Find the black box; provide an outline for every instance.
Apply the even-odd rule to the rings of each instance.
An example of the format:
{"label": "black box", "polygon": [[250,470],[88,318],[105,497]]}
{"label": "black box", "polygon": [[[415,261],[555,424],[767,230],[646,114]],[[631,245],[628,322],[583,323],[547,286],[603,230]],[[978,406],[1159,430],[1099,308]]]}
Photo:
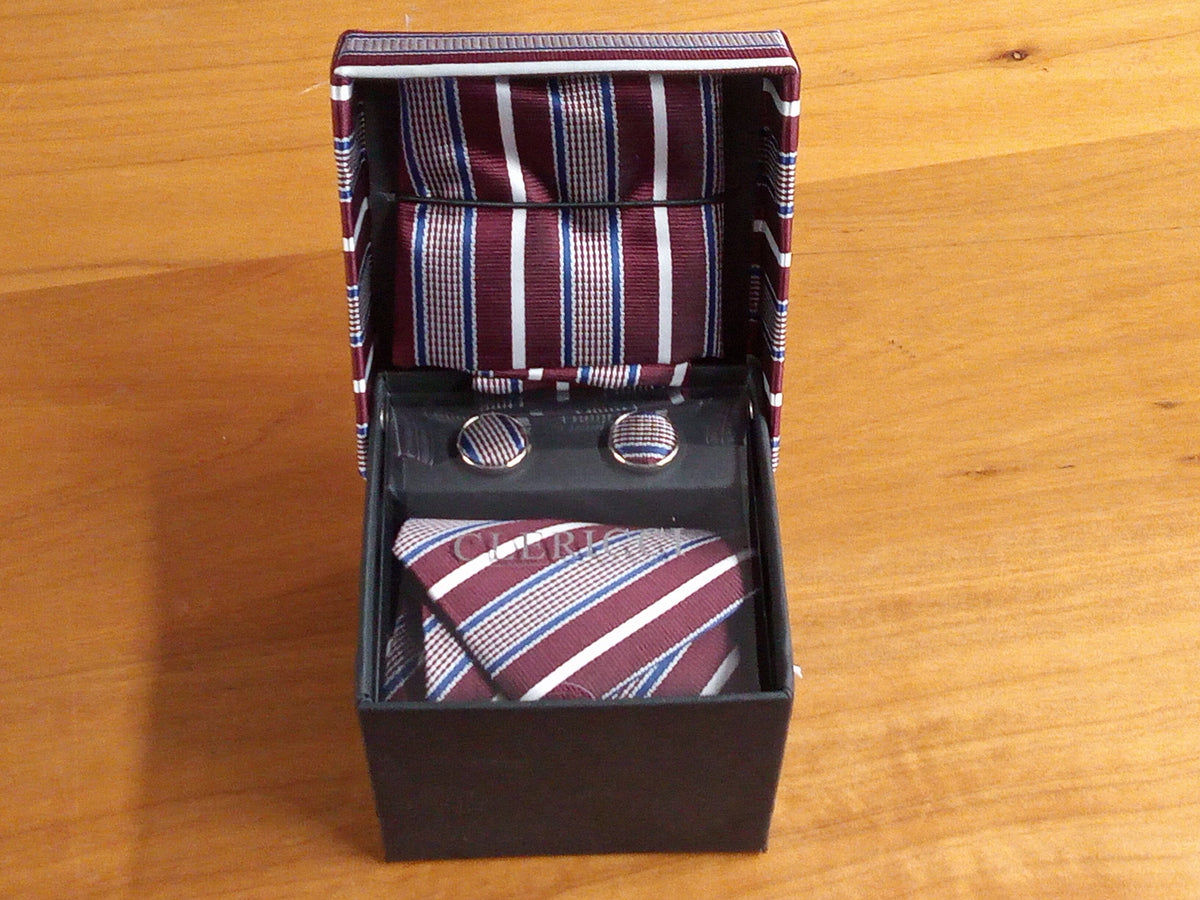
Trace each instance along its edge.
{"label": "black box", "polygon": [[[360,720],[388,859],[649,851],[751,851],[765,849],[792,701],[792,666],[772,470],[778,438],[798,74],[782,34],[771,32],[709,35],[344,35],[335,54],[332,82],[362,467],[367,478],[357,696]],[[620,124],[627,132],[680,115],[672,79],[701,79],[701,91],[720,92],[720,131],[704,153],[722,155],[698,176],[711,188],[719,166],[724,188],[697,200],[662,197],[616,203],[517,202],[452,201],[483,221],[496,206],[508,217],[569,216],[584,208],[657,228],[674,205],[677,223],[692,221],[689,206],[718,206],[693,215],[710,228],[702,244],[711,257],[659,260],[657,285],[638,284],[640,266],[628,266],[617,289],[664,291],[661,270],[717,260],[707,281],[710,302],[705,339],[723,352],[689,356],[683,386],[662,350],[691,326],[684,317],[658,321],[660,359],[624,358],[632,381],[657,367],[667,374],[629,387],[495,396],[478,393],[480,378],[537,379],[542,369],[485,370],[470,353],[456,365],[445,360],[459,349],[415,340],[415,359],[397,337],[412,327],[396,281],[406,279],[421,222],[403,224],[406,187],[395,175],[414,142],[438,138],[407,130],[417,93],[396,100],[398,80],[413,79],[454,101],[471,84],[503,82],[502,91],[538,90],[549,80],[550,114],[575,114],[552,106],[558,81],[582,73],[600,78],[599,102],[620,104],[651,78],[650,109],[635,108]],[[720,696],[518,702],[389,701],[381,699],[382,653],[393,623],[401,567],[389,550],[400,523],[408,516],[496,518],[532,515],[740,533],[757,552],[755,621],[760,691]],[[527,415],[539,453],[518,477],[460,481],[451,459],[453,422],[496,407]],[[670,407],[682,439],[679,457],[652,478],[632,477],[603,461],[602,424],[629,405]],[[595,378],[595,364],[573,365],[562,328],[558,358],[528,361],[557,367],[551,380]],[[481,243],[463,263],[469,293],[492,260]],[[496,327],[482,301],[456,328]],[[643,162],[656,180],[668,154],[651,148]],[[673,148],[672,165],[690,166],[687,143]],[[405,436],[415,431],[426,450],[414,456]],[[635,344],[634,327],[612,340]],[[691,235],[675,229],[667,237],[687,243]],[[641,164],[635,152],[623,159],[627,167]]]}

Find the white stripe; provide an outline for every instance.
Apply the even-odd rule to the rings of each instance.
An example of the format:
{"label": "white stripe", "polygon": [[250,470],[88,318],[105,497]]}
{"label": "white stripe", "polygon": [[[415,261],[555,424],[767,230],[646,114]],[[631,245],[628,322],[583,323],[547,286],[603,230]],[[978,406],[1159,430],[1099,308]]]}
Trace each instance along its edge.
{"label": "white stripe", "polygon": [[634,72],[668,72],[699,71],[716,73],[730,71],[785,69],[794,72],[799,71],[796,61],[788,56],[744,59],[645,59],[539,60],[519,62],[493,62],[477,63],[453,62],[430,64],[364,65],[345,65],[334,68],[334,74],[347,78],[382,79],[552,74]]}
{"label": "white stripe", "polygon": [[688,368],[688,363],[684,362],[676,365],[669,383],[670,387],[677,387],[683,384]]}
{"label": "white stripe", "polygon": [[790,251],[785,253],[781,253],[773,234],[768,224],[763,220],[755,220],[754,225],[754,231],[763,234],[777,262],[782,268],[786,268],[790,267],[792,255]]}
{"label": "white stripe", "polygon": [[764,391],[769,403],[773,407],[781,407],[783,403],[783,397],[782,392],[775,393],[770,390],[770,386],[765,371],[762,376]]}
{"label": "white stripe", "polygon": [[657,243],[658,275],[658,363],[670,363],[672,342],[672,309],[673,275],[671,261],[671,248],[667,207],[657,206],[654,210],[654,220]]}
{"label": "white stripe", "polygon": [[544,368],[530,368],[528,372],[528,378],[532,381],[541,381],[544,377]]}
{"label": "white stripe", "polygon": [[[668,214],[666,207],[658,206],[654,210],[658,265],[658,363],[669,363],[671,358],[672,338],[672,307],[673,277]],[[664,82],[660,74],[650,76],[650,81],[654,142],[654,154],[652,199],[656,201],[667,199],[668,155],[667,118]]]}
{"label": "white stripe", "polygon": [[791,118],[798,117],[800,110],[800,104],[798,100],[784,101],[778,93],[772,81],[768,78],[763,78],[763,90],[770,95],[779,113],[783,116]]}
{"label": "white stripe", "polygon": [[727,556],[707,569],[694,576],[612,630],[568,659],[530,688],[520,699],[524,701],[540,699],[567,679],[603,654],[693,595],[699,590],[739,564],[750,556],[750,551],[744,551],[734,556]]}
{"label": "white stripe", "polygon": [[352,91],[352,84],[336,85],[331,84],[331,97],[333,101],[346,101],[351,99]]}
{"label": "white stripe", "polygon": [[349,238],[343,238],[343,249],[347,252],[354,252],[358,242],[365,217],[370,202],[364,197],[355,226],[353,236]]}
{"label": "white stripe", "polygon": [[451,571],[428,589],[428,594],[431,600],[436,601],[442,598],[448,592],[482,571],[494,562],[507,557],[528,546],[539,542],[558,533],[586,526],[590,523],[576,522],[557,523],[558,524],[524,534],[499,545],[493,550],[482,553]]}
{"label": "white stripe", "polygon": [[353,380],[353,388],[355,393],[365,393],[372,374],[373,358],[375,349],[373,344],[369,349],[367,357],[364,363],[364,378]]}
{"label": "white stripe", "polygon": [[[521,207],[512,211],[511,234],[510,291],[512,346],[512,368],[524,368],[526,364],[525,303],[525,240],[527,211]],[[496,90],[500,128],[512,200],[515,204],[526,202],[525,185],[515,138],[515,128],[510,85],[507,78],[501,77],[496,80]]]}
{"label": "white stripe", "polygon": [[740,653],[738,648],[734,647],[726,657],[708,682],[701,690],[700,696],[710,696],[720,692],[736,669],[740,661]]}

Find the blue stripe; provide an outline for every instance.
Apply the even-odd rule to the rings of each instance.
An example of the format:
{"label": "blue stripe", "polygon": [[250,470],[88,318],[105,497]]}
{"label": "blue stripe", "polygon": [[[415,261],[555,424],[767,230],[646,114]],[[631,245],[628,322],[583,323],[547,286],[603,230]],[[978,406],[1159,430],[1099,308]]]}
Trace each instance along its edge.
{"label": "blue stripe", "polygon": [[623,444],[618,444],[617,449],[622,455],[639,454],[661,456],[665,456],[671,452],[674,448],[670,445],[664,444],[652,444],[648,443],[631,445]]}
{"label": "blue stripe", "polygon": [[563,366],[574,366],[572,326],[572,266],[570,218],[568,210],[564,209],[560,213],[560,231],[562,267],[562,354]]}
{"label": "blue stripe", "polygon": [[560,85],[559,80],[552,77],[548,81],[555,149],[556,179],[560,202],[569,203],[565,138],[565,126]]}
{"label": "blue stripe", "polygon": [[474,199],[470,169],[466,153],[466,144],[461,127],[457,85],[457,79],[448,77],[443,79],[444,94],[447,114],[447,122],[449,127],[464,199]]}
{"label": "blue stripe", "polygon": [[662,659],[651,671],[649,676],[633,694],[637,697],[649,696],[658,685],[669,669],[684,654],[690,645],[686,644],[666,655]]}
{"label": "blue stripe", "polygon": [[523,437],[506,415],[499,418],[502,425],[511,439],[513,448],[519,450],[525,448],[525,441]]}
{"label": "blue stripe", "polygon": [[429,697],[435,700],[440,699],[449,688],[453,685],[460,674],[466,669],[471,666],[471,659],[465,655],[450,670],[442,679],[429,690]]}
{"label": "blue stripe", "polygon": [[[670,558],[680,555],[697,546],[712,541],[713,537],[703,536],[676,547],[663,551],[634,569],[623,572],[611,582],[543,623],[487,666],[488,673],[494,675],[511,661],[567,620],[582,612],[636,579],[642,574]],[[519,590],[523,586],[519,586],[508,593]]]}
{"label": "blue stripe", "polygon": [[[562,365],[573,365],[572,316],[572,291],[570,233],[570,220],[568,211],[564,209],[560,213],[560,228],[562,279],[562,303],[561,318],[562,340]],[[548,83],[553,129],[556,172],[556,181],[560,202],[570,202],[567,174],[566,143],[565,127],[560,84],[557,78],[549,78]]]}
{"label": "blue stripe", "polygon": [[[465,207],[462,229],[462,248],[460,266],[462,282],[462,349],[464,357],[464,368],[471,370],[475,365],[473,242],[476,210],[472,207]],[[467,154],[466,143],[461,126],[457,79],[444,77],[443,82],[446,116],[460,181],[463,198],[469,200],[475,199]]]}
{"label": "blue stripe", "polygon": [[611,361],[614,365],[622,363],[624,358],[623,347],[623,321],[622,317],[623,305],[620,241],[621,235],[619,210],[613,208],[608,211],[612,303],[611,316],[612,323],[611,334]]}
{"label": "blue stripe", "polygon": [[653,664],[649,664],[638,669],[633,678],[629,680],[632,689],[625,692],[627,696],[634,697],[646,686],[650,679],[652,672]]}
{"label": "blue stripe", "polygon": [[416,207],[413,242],[412,283],[414,308],[413,313],[416,332],[415,339],[415,361],[418,366],[427,366],[427,356],[424,299],[424,281],[423,262],[425,240],[427,205],[420,204]]}
{"label": "blue stripe", "polygon": [[437,534],[404,553],[400,558],[401,562],[408,564],[414,559],[445,540],[479,527],[480,523],[472,522]]}
{"label": "blue stripe", "polygon": [[462,258],[461,263],[462,268],[463,342],[464,366],[468,371],[475,368],[475,345],[473,248],[476,210],[472,207],[466,207],[464,211]]}
{"label": "blue stripe", "polygon": [[463,454],[467,456],[469,460],[478,464],[483,465],[484,463],[479,450],[476,446],[474,441],[469,435],[461,435],[461,445]]}
{"label": "blue stripe", "polygon": [[414,659],[405,663],[391,678],[384,682],[382,689],[385,695],[390,693],[400,686],[404,684],[415,671],[417,667],[417,661]]}
{"label": "blue stripe", "polygon": [[640,375],[641,365],[635,364],[628,367],[627,386],[636,386]]}
{"label": "blue stripe", "polygon": [[704,184],[702,196],[709,199],[715,192],[715,166],[716,162],[715,117],[715,108],[713,100],[713,88],[711,76],[705,75],[700,80],[702,95],[705,142],[705,163]]}
{"label": "blue stripe", "polygon": [[704,219],[706,254],[707,306],[706,337],[706,355],[710,357],[718,356],[719,336],[717,330],[718,305],[719,299],[717,257],[717,239],[716,235],[715,210],[712,206],[704,206]]}
{"label": "blue stripe", "polygon": [[607,199],[614,202],[620,199],[618,195],[616,115],[614,102],[612,76],[603,76],[600,80],[600,85],[605,131],[606,175],[606,185]]}
{"label": "blue stripe", "polygon": [[[610,208],[608,212],[612,307],[611,316],[611,362],[618,365],[623,361],[623,305],[620,242],[620,215],[618,209]],[[600,80],[605,132],[606,178],[607,199],[614,202],[620,199],[618,191],[616,116],[613,94],[612,78],[604,75]]]}

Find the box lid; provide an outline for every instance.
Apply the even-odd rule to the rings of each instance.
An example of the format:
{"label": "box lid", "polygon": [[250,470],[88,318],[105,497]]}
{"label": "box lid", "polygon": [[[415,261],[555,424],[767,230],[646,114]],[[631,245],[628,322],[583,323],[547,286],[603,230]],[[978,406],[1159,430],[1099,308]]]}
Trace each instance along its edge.
{"label": "box lid", "polygon": [[361,470],[364,466],[371,386],[375,370],[431,366],[469,371],[480,391],[505,392],[571,384],[609,386],[683,382],[693,361],[759,362],[774,462],[778,459],[800,73],[782,32],[637,34],[478,34],[346,33],[334,53],[331,84]]}

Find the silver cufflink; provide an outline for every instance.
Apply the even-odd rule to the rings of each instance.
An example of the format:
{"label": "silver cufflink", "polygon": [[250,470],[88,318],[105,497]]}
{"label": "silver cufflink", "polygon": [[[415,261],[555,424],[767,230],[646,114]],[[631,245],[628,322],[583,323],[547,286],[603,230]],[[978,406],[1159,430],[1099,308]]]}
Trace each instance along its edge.
{"label": "silver cufflink", "polygon": [[618,463],[635,469],[652,470],[665,466],[675,458],[679,449],[678,437],[674,427],[664,414],[656,412],[631,412],[620,415],[611,425],[608,438],[608,446],[614,458]]}
{"label": "silver cufflink", "polygon": [[484,413],[470,418],[462,425],[457,440],[457,449],[463,462],[474,468],[490,472],[502,472],[514,468],[528,455],[530,443],[527,430],[516,418],[500,413]]}

